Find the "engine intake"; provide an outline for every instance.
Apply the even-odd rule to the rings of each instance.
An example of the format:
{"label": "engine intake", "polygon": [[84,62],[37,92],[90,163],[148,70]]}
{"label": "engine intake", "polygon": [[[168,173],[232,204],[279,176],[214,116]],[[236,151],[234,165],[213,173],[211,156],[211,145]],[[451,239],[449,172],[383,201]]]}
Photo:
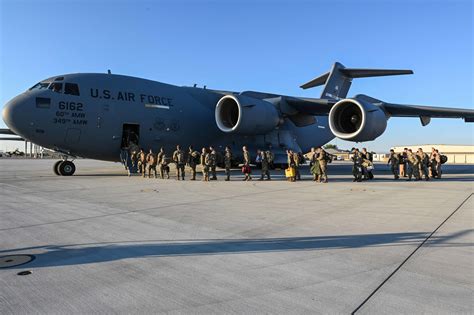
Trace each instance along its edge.
{"label": "engine intake", "polygon": [[216,106],[215,113],[215,117],[218,128],[223,132],[241,134],[265,134],[273,130],[279,125],[280,117],[277,110],[273,104],[269,102],[241,95],[226,95],[219,100]]}
{"label": "engine intake", "polygon": [[380,107],[365,101],[357,99],[343,99],[335,104],[331,109],[329,116],[329,125],[332,132],[336,137],[346,140],[360,142],[373,140],[380,136],[385,131],[387,124],[387,118],[384,112]]}

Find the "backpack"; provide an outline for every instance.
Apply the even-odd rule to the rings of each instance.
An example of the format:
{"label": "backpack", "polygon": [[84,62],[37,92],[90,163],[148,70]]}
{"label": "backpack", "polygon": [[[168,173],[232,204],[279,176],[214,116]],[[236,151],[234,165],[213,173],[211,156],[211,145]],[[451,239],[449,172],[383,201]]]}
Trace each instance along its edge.
{"label": "backpack", "polygon": [[268,163],[272,164],[274,160],[274,156],[272,152],[271,151],[267,151],[265,152],[267,157]]}
{"label": "backpack", "polygon": [[299,153],[297,154],[298,158],[298,164],[303,164],[305,162],[305,158],[302,153]]}
{"label": "backpack", "polygon": [[366,156],[369,161],[373,161],[373,154],[371,152],[367,152]]}
{"label": "backpack", "polygon": [[332,163],[333,159],[333,155],[326,153],[324,158],[327,163]]}
{"label": "backpack", "polygon": [[200,156],[199,152],[196,151],[192,152],[192,156],[191,154],[194,163],[196,164],[200,164]]}
{"label": "backpack", "polygon": [[445,164],[447,162],[448,158],[446,155],[440,155],[441,164]]}

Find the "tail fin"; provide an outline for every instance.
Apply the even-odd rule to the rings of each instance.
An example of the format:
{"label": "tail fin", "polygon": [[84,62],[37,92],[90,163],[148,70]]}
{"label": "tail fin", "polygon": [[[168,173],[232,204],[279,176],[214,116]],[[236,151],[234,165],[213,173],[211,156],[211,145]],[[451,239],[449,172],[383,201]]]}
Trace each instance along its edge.
{"label": "tail fin", "polygon": [[340,63],[336,62],[330,71],[300,86],[301,88],[306,89],[322,85],[325,85],[321,97],[323,99],[340,99],[346,97],[350,87],[353,78],[375,77],[380,76],[400,75],[409,74],[413,74],[413,70],[396,70],[374,69],[366,69],[346,68]]}

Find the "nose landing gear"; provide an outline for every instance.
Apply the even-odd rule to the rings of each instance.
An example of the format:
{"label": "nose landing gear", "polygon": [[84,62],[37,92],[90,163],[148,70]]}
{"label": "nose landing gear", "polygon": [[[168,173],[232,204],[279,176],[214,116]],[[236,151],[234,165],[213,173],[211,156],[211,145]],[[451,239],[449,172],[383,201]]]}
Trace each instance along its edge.
{"label": "nose landing gear", "polygon": [[72,161],[64,160],[60,160],[62,161],[58,161],[54,164],[53,169],[54,173],[59,176],[70,176],[74,174],[76,169],[75,165]]}

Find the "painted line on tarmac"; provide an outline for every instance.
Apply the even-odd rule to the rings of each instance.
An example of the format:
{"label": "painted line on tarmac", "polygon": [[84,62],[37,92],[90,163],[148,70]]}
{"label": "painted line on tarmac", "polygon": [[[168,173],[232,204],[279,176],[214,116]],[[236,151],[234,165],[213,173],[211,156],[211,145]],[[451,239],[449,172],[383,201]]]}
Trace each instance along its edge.
{"label": "painted line on tarmac", "polygon": [[394,276],[409,259],[428,241],[446,222],[474,195],[474,193],[469,194],[462,202],[444,221],[428,236],[425,239],[422,243],[418,245],[414,251],[407,257],[405,259],[387,278],[374,289],[371,293],[358,307],[354,309],[351,314],[353,315],[357,313],[377,292],[384,284],[388,282],[392,276]]}

